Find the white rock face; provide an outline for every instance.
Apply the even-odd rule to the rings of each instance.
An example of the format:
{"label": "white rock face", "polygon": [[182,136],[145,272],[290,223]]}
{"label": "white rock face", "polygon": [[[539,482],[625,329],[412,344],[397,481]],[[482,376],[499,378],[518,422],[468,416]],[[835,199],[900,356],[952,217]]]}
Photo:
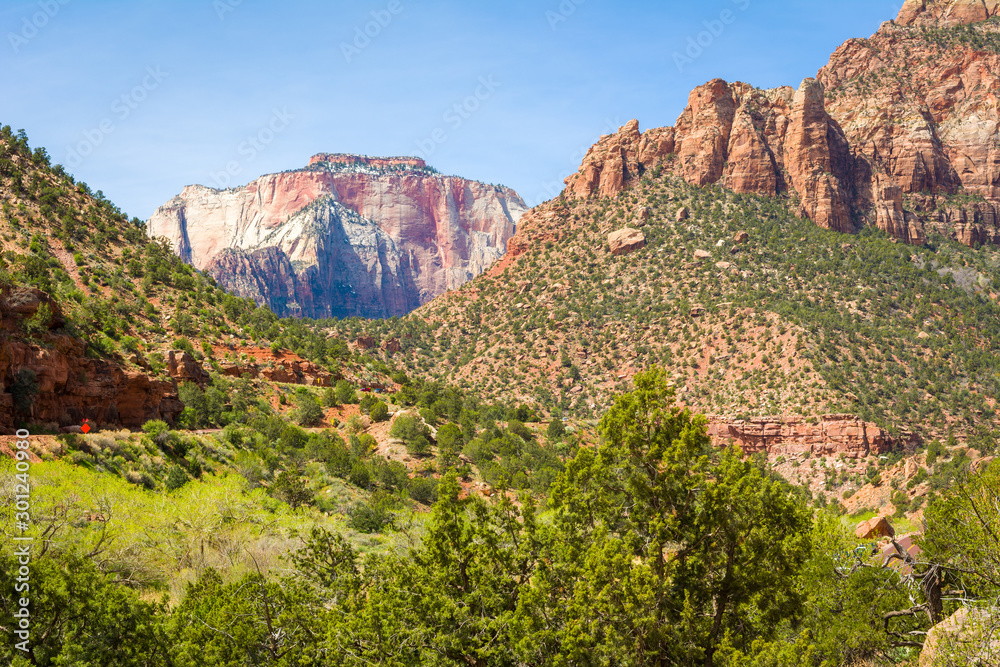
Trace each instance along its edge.
{"label": "white rock face", "polygon": [[516,192],[506,188],[431,173],[411,159],[399,166],[388,160],[348,157],[379,163],[361,168],[329,162],[346,156],[317,156],[308,169],[264,176],[244,187],[220,191],[202,186],[189,186],[155,212],[146,225],[151,238],[163,237],[184,260],[214,276],[226,289],[270,305],[279,315],[387,317],[401,315],[480,274],[501,257],[526,206]]}

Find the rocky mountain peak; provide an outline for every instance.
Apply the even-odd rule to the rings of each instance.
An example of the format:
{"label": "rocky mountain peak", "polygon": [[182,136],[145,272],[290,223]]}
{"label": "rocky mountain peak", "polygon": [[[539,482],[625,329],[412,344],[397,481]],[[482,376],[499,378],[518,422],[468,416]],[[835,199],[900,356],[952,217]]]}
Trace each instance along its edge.
{"label": "rocky mountain peak", "polygon": [[372,157],[364,155],[320,153],[310,158],[309,166],[320,164],[329,165],[333,167],[354,167],[358,166],[379,169],[406,168],[424,170],[429,167],[423,159],[415,157]]}
{"label": "rocky mountain peak", "polygon": [[1000,76],[1000,31],[990,19],[1000,11],[1000,0],[958,0],[951,2],[909,0],[896,23],[888,22],[870,39],[851,39],[837,49],[815,78],[807,78],[798,86],[763,90],[742,82],[728,83],[718,78],[694,89],[674,126],[640,132],[636,121],[599,140],[584,159],[578,172],[567,179],[567,195],[577,198],[614,197],[634,186],[646,172],[669,173],[697,186],[716,184],[737,192],[797,198],[800,214],[822,227],[850,233],[866,226],[876,227],[905,242],[923,245],[934,232],[967,244],[1000,244],[1000,119],[997,104]]}
{"label": "rocky mountain peak", "polygon": [[906,0],[896,20],[899,25],[916,25],[920,26],[931,25],[949,26],[964,25],[985,21],[1000,14],[1000,0]]}
{"label": "rocky mountain peak", "polygon": [[183,260],[209,273],[230,292],[256,300],[281,316],[334,317],[399,317],[447,290],[455,289],[487,269],[502,256],[526,205],[514,190],[436,173],[420,158],[322,154],[315,155],[307,168],[263,176],[245,186],[221,191],[192,185],[157,210],[146,225],[151,238],[165,238]]}

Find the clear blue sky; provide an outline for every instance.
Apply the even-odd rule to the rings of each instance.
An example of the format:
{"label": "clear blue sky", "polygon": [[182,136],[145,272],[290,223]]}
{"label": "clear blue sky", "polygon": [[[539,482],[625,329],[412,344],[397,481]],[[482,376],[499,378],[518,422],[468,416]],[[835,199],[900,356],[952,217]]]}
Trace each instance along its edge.
{"label": "clear blue sky", "polygon": [[[817,72],[837,46],[850,37],[866,37],[897,13],[902,0],[844,0],[834,3],[770,0],[641,1],[637,0],[509,0],[494,3],[475,0],[366,0],[354,2],[307,0],[37,0],[0,2],[0,123],[27,130],[32,146],[46,146],[53,159],[133,215],[144,219],[187,184],[242,184],[262,174],[298,168],[317,152],[347,152],[380,155],[424,155],[440,171],[513,187],[532,205],[556,195],[564,177],[578,167],[582,154],[598,137],[637,117],[642,129],[674,124],[692,88],[716,76],[761,86],[794,85]],[[702,54],[679,67],[676,60],[700,35]],[[357,38],[366,29],[374,37]]]}

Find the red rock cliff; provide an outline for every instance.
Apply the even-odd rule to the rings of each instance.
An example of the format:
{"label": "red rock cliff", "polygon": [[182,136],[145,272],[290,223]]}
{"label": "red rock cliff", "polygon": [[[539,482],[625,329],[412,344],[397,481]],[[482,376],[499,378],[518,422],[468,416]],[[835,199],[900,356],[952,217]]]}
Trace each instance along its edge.
{"label": "red rock cliff", "polygon": [[852,458],[863,458],[871,454],[880,455],[901,448],[913,439],[908,433],[902,438],[892,438],[884,430],[853,415],[833,414],[823,416],[818,420],[810,420],[800,417],[759,417],[746,420],[729,421],[717,418],[710,418],[708,432],[714,445],[720,447],[735,443],[745,454],[762,453],[774,455],[784,455],[808,452],[820,456],[842,455]]}
{"label": "red rock cliff", "polygon": [[970,245],[977,243],[1000,244],[1000,103],[1000,23],[990,19],[1000,14],[1000,0],[958,0],[951,2],[908,0],[896,22],[886,22],[870,40],[852,39],[839,48],[814,79],[806,79],[796,91],[787,87],[764,91],[742,83],[728,84],[718,78],[694,90],[675,126],[640,132],[636,120],[598,142],[585,157],[578,173],[567,179],[567,194],[579,197],[616,195],[647,171],[658,166],[696,185],[717,183],[736,191],[773,195],[796,193],[803,214],[822,226],[850,233],[860,225],[874,225],[907,242],[922,243],[935,231]]}

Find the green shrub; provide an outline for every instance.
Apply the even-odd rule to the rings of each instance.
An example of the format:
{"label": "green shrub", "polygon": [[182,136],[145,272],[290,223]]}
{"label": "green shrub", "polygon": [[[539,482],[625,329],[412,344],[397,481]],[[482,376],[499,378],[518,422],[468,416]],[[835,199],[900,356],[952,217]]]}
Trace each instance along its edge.
{"label": "green shrub", "polygon": [[313,499],[313,495],[297,471],[285,470],[279,474],[270,490],[273,497],[286,503],[294,508],[310,503]]}
{"label": "green shrub", "polygon": [[389,413],[387,404],[379,400],[372,407],[370,411],[370,416],[373,422],[379,422],[386,421],[389,417]]}
{"label": "green shrub", "polygon": [[362,533],[380,533],[394,524],[395,517],[386,503],[373,498],[371,501],[355,504],[348,511],[348,525],[355,530]]}
{"label": "green shrub", "polygon": [[15,407],[20,412],[25,414],[30,413],[31,409],[38,394],[40,386],[38,382],[36,373],[33,370],[24,368],[19,370],[16,375],[13,383],[10,388]]}
{"label": "green shrub", "polygon": [[183,487],[189,480],[188,474],[180,465],[173,465],[169,470],[165,484],[167,490],[172,491]]}
{"label": "green shrub", "polygon": [[145,433],[150,436],[151,440],[159,446],[165,445],[170,438],[170,428],[168,424],[161,420],[150,420],[145,423],[142,428]]}
{"label": "green shrub", "polygon": [[348,380],[341,380],[336,383],[335,390],[335,396],[338,404],[350,404],[357,403],[358,400],[355,387]]}
{"label": "green shrub", "polygon": [[173,343],[173,347],[177,350],[182,351],[194,356],[195,350],[192,344],[188,338],[184,337],[180,337],[175,339]]}
{"label": "green shrub", "polygon": [[416,456],[423,456],[429,454],[431,450],[430,432],[420,419],[412,415],[404,414],[397,418],[390,431],[390,436],[402,440],[410,454]]}
{"label": "green shrub", "polygon": [[329,387],[323,391],[321,400],[323,407],[335,407],[339,405],[337,398],[336,389]]}
{"label": "green shrub", "polygon": [[418,477],[410,480],[409,491],[410,498],[417,502],[428,504],[433,504],[437,499],[437,495],[438,481],[432,478]]}
{"label": "green shrub", "polygon": [[295,394],[295,407],[292,413],[292,417],[298,424],[308,427],[318,426],[323,421],[325,414],[318,400],[308,390],[300,389]]}

